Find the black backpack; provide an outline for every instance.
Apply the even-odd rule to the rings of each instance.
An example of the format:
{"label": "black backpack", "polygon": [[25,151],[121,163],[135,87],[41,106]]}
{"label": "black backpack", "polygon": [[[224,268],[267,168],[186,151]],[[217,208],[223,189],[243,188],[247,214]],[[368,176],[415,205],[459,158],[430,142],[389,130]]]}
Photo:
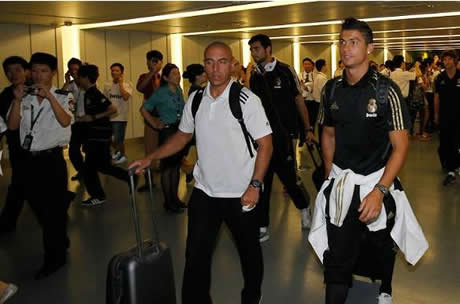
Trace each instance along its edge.
{"label": "black backpack", "polygon": [[[244,104],[247,100],[249,96],[242,90],[244,87],[237,82],[233,82],[230,89],[229,97],[229,101],[230,109],[233,115],[240,125],[244,136],[249,153],[252,159],[254,157],[254,153],[252,149],[257,150],[257,143],[249,133],[247,130],[243,117],[243,115],[240,102]],[[191,109],[193,118],[194,119],[201,103],[204,91],[204,87],[203,89],[198,90],[194,97],[192,101],[192,105]]]}

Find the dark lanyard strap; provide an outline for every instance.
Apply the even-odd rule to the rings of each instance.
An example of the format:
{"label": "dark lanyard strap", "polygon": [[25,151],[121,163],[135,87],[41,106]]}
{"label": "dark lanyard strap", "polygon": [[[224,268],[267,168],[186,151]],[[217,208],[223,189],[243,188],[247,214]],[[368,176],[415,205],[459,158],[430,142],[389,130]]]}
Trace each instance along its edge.
{"label": "dark lanyard strap", "polygon": [[41,108],[37,115],[35,119],[33,119],[34,113],[34,107],[35,106],[31,105],[31,120],[30,131],[31,133],[39,117],[43,110],[43,108]]}

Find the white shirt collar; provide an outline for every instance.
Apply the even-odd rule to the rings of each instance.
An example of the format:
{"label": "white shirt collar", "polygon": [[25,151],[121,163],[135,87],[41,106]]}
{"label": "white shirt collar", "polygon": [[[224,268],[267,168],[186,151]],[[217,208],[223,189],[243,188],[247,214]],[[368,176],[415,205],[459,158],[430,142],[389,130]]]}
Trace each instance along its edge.
{"label": "white shirt collar", "polygon": [[210,91],[210,87],[211,85],[209,81],[204,91],[203,96],[207,96],[208,97],[213,101],[215,101],[221,98],[226,98],[228,99],[230,88],[232,84],[235,81],[232,79],[230,79],[229,83],[221,94],[215,98],[211,95]]}

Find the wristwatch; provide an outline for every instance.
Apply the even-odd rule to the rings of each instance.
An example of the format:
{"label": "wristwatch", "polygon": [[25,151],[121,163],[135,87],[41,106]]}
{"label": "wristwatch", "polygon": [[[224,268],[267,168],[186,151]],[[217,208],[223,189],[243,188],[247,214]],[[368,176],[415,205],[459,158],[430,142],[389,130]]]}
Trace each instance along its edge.
{"label": "wristwatch", "polygon": [[251,179],[250,185],[255,188],[260,188],[258,189],[263,190],[263,184],[260,180],[254,179],[252,181]]}
{"label": "wristwatch", "polygon": [[381,184],[376,184],[375,187],[376,188],[385,196],[383,197],[387,197],[389,193],[389,189],[385,186]]}
{"label": "wristwatch", "polygon": [[313,130],[313,127],[309,127],[305,129],[308,133],[309,131],[312,132],[313,132],[314,128]]}

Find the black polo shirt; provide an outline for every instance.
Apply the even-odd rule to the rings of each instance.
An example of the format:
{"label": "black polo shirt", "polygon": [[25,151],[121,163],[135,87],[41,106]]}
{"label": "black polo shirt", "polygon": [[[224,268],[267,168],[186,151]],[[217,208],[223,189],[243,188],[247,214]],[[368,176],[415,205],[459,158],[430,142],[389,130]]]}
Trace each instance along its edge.
{"label": "black polo shirt", "polygon": [[458,122],[460,118],[460,72],[458,69],[456,73],[452,79],[449,78],[446,71],[444,71],[437,76],[435,82],[435,93],[439,93],[440,103],[440,123],[441,127],[445,126],[447,127],[453,122]]}
{"label": "black polo shirt", "polygon": [[[7,114],[10,108],[12,102],[14,98],[13,86],[9,86],[4,89],[0,94],[0,115],[7,124]],[[8,129],[5,133],[7,140],[8,147],[11,157],[16,154],[20,151],[20,141],[19,130],[10,130]]]}
{"label": "black polo shirt", "polygon": [[[86,115],[96,115],[107,111],[108,107],[112,104],[108,98],[98,90],[96,86],[94,86],[85,91],[84,102],[85,111]],[[110,121],[110,117],[104,117],[94,121],[88,122],[88,141],[100,141],[104,142],[109,141],[112,135],[112,130]]]}
{"label": "black polo shirt", "polygon": [[[393,81],[389,80],[390,86],[388,90],[388,100],[385,106],[380,106],[376,100],[376,89],[378,77],[386,77],[370,68],[359,82],[354,85],[348,84],[345,71],[342,76],[327,82],[322,94],[319,118],[319,123],[328,126],[335,127],[335,150],[333,162],[342,169],[350,169],[359,174],[367,175],[376,171],[385,166],[391,153],[392,148],[388,133],[395,130],[410,129],[410,118],[407,106],[401,94],[399,87]],[[329,98],[334,80],[337,81],[333,99]]]}
{"label": "black polo shirt", "polygon": [[[275,66],[272,71],[265,71],[262,78],[258,72],[253,72],[250,79],[250,89],[264,101],[264,95],[270,94],[270,98],[282,124],[289,133],[289,134],[296,135],[298,134],[298,116],[299,118],[295,97],[301,94],[301,88],[297,76],[291,67],[284,63],[277,61]],[[264,84],[261,84],[263,80],[266,82],[269,92],[265,92]],[[271,116],[268,112],[266,116]]]}

